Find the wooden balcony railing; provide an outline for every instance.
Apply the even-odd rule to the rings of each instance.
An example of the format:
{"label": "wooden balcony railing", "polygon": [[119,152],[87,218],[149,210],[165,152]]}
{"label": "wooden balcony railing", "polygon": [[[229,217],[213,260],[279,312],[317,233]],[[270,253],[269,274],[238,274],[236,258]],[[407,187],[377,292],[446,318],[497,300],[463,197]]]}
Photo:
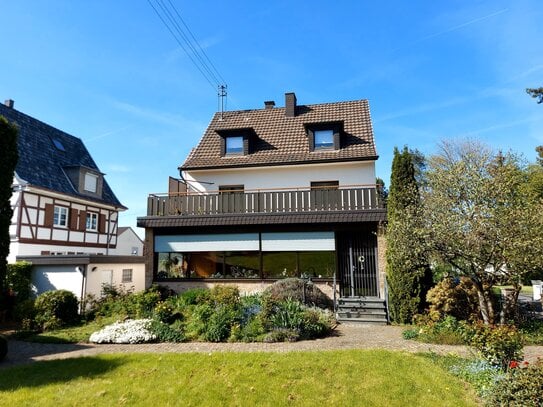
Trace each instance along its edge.
{"label": "wooden balcony railing", "polygon": [[194,192],[170,194],[152,194],[148,196],[147,216],[205,215],[238,214],[293,213],[335,211],[353,211],[377,209],[384,208],[375,187],[348,187],[336,189],[318,189],[274,190],[232,191]]}

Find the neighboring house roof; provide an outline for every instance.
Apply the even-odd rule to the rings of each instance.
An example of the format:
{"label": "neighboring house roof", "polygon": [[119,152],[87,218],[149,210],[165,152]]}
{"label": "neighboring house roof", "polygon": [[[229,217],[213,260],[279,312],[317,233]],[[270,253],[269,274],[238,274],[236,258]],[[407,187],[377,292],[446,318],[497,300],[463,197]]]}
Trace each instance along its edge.
{"label": "neighboring house roof", "polygon": [[8,121],[14,123],[19,129],[18,138],[19,158],[15,173],[18,177],[30,185],[91,201],[108,204],[122,209],[126,209],[119,201],[105,180],[103,181],[101,198],[80,193],[67,174],[70,168],[81,167],[101,172],[81,140],[75,137],[1,103],[0,105],[0,116],[4,116]]}
{"label": "neighboring house roof", "polygon": [[[373,160],[378,158],[375,146],[368,101],[364,100],[296,106],[296,101],[294,96],[294,115],[288,116],[285,108],[272,108],[219,112],[214,115],[198,146],[194,149],[180,168],[184,170],[235,167],[258,166],[326,162]],[[307,132],[307,125],[340,122],[343,126],[341,149],[310,151]],[[221,156],[221,131],[236,130],[251,131],[253,145],[249,154],[243,155]]]}
{"label": "neighboring house roof", "polygon": [[143,241],[131,227],[118,227],[118,231],[117,236],[120,237],[123,233],[128,232],[132,233],[143,245]]}

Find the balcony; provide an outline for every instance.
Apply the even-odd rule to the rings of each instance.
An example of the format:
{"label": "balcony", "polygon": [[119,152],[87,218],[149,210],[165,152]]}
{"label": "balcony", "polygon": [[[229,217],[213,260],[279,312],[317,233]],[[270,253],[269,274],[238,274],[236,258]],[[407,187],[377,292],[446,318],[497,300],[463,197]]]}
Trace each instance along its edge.
{"label": "balcony", "polygon": [[290,189],[277,189],[234,191],[222,191],[188,192],[173,194],[152,194],[148,196],[147,216],[162,216],[166,217],[187,216],[223,215],[232,214],[277,214],[326,213],[380,210],[384,211],[384,207],[378,194],[376,186],[351,186],[332,189],[325,188],[317,189],[304,188]]}

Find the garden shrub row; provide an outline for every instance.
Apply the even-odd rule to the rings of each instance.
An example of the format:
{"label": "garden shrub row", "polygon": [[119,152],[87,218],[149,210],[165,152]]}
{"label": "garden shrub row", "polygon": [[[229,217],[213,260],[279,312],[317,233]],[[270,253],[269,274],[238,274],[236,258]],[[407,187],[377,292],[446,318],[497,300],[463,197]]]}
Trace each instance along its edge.
{"label": "garden shrub row", "polygon": [[[329,310],[305,304],[298,300],[303,295],[306,302],[315,299],[322,305],[327,305],[314,290],[292,282],[287,282],[291,287],[295,286],[308,291],[301,294],[292,289],[293,298],[288,297],[284,299],[278,295],[269,293],[241,296],[237,287],[220,285],[209,290],[203,289],[194,289],[186,291],[179,295],[163,295],[155,288],[143,293],[133,294],[116,292],[93,304],[94,308],[90,313],[95,316],[106,316],[117,315],[129,318],[149,318],[149,322],[143,329],[139,337],[145,337],[145,331],[152,335],[153,340],[175,342],[187,341],[232,342],[238,341],[249,342],[258,341],[271,342],[318,338],[329,334],[336,324],[333,313]],[[111,342],[116,341],[124,327],[116,326],[117,331],[111,334]],[[90,339],[100,338],[100,343],[104,341],[103,336],[98,335]],[[138,337],[138,333],[133,333],[131,337]]]}

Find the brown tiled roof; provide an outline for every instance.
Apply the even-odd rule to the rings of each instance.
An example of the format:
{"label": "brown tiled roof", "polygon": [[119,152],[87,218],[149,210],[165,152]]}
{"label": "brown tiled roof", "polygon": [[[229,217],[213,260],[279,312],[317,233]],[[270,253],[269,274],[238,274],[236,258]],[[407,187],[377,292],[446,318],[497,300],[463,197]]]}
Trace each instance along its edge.
{"label": "brown tiled roof", "polygon": [[[365,160],[377,159],[368,100],[353,101],[296,106],[296,117],[285,117],[285,108],[227,111],[222,114],[216,113],[196,148],[191,152],[181,168],[185,170],[211,168],[236,167],[301,163]],[[310,151],[305,125],[323,123],[327,122],[343,122],[343,133],[341,137],[341,146],[340,150]],[[221,156],[221,136],[217,133],[221,131],[252,128],[256,134],[249,155]]]}

